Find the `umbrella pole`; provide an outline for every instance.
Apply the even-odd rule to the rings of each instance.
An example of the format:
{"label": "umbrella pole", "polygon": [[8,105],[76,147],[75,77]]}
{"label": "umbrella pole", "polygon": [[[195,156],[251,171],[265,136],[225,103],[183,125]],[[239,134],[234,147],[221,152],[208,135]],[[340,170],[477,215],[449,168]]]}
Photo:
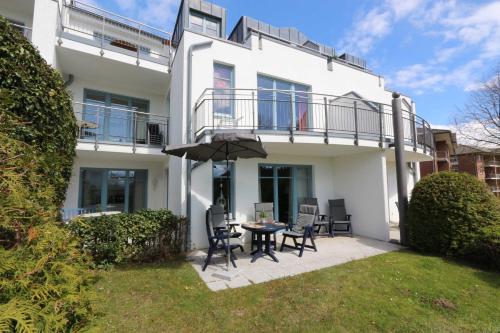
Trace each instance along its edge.
{"label": "umbrella pole", "polygon": [[227,199],[227,240],[228,251],[226,261],[227,271],[229,271],[230,263],[231,250],[230,243],[230,222],[229,218],[230,204],[231,186],[229,183],[230,180],[229,175],[229,144],[230,143],[226,142],[226,183],[228,187],[227,194],[228,198]]}

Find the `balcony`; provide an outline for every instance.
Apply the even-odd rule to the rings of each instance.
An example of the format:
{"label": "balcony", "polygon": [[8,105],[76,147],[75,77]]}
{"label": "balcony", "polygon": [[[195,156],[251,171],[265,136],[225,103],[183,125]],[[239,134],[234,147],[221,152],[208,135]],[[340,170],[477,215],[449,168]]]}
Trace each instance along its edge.
{"label": "balcony", "polygon": [[484,166],[487,167],[500,167],[500,160],[492,159],[485,159],[484,162]]}
{"label": "balcony", "polygon": [[22,25],[14,23],[11,22],[11,26],[16,30],[20,32],[24,37],[30,41],[31,41],[32,32],[32,28]]}
{"label": "balcony", "polygon": [[450,162],[450,156],[448,151],[436,151],[436,159],[437,161]]}
{"label": "balcony", "polygon": [[[292,143],[296,136],[302,135],[323,137],[326,144],[330,138],[343,138],[352,139],[354,144],[358,145],[361,140],[368,140],[377,141],[380,147],[387,146],[394,140],[391,106],[370,101],[343,96],[336,96],[296,91],[265,89],[227,89],[223,90],[210,88],[205,90],[196,103],[193,118],[193,128],[195,140],[200,140],[202,136],[218,131],[236,130],[262,134],[276,134],[287,135]],[[423,149],[424,153],[433,151],[432,134],[429,124],[417,115],[403,111],[404,140],[407,145],[413,146],[415,151],[419,148]]]}
{"label": "balcony", "polygon": [[500,179],[500,174],[494,173],[486,173],[485,175],[485,179]]}
{"label": "balcony", "polygon": [[59,19],[59,37],[68,39],[98,48],[101,56],[107,51],[112,51],[135,58],[135,62],[138,66],[142,60],[168,66],[170,62],[172,51],[170,42],[171,38],[171,34],[167,32],[98,8],[78,1],[71,1],[63,4]]}
{"label": "balcony", "polygon": [[169,121],[168,117],[147,113],[139,112],[133,108],[129,109],[105,106],[96,104],[74,102],[73,106],[79,129],[78,138],[79,142],[93,144],[96,151],[99,150],[99,144],[107,144],[131,146],[134,153],[137,147],[162,147],[168,143],[168,131]]}

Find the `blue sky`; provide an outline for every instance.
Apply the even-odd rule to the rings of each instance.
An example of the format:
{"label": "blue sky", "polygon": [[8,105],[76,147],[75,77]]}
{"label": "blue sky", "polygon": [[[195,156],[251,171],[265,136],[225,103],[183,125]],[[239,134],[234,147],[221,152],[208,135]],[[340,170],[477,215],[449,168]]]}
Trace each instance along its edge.
{"label": "blue sky", "polygon": [[[413,97],[417,105],[417,112],[434,125],[451,124],[458,110],[467,100],[469,93],[478,87],[478,81],[489,79],[500,64],[500,1],[409,0],[353,1],[323,0],[212,0],[217,4],[228,9],[228,33],[242,15],[250,16],[277,26],[286,27],[293,26],[304,32],[311,39],[332,46],[339,52],[346,51],[367,60],[370,69],[386,78],[386,88],[400,91]],[[180,0],[85,0],[83,1],[144,22],[171,32]]]}

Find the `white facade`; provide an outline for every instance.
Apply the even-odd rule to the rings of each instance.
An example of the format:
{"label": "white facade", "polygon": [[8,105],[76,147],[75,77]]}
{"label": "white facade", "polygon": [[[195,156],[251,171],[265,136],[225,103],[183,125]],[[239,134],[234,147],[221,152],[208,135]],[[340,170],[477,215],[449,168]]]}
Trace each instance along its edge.
{"label": "white facade", "polygon": [[[190,215],[190,247],[196,248],[206,247],[205,211],[213,202],[214,185],[212,162],[207,162],[190,170],[188,160],[164,155],[161,150],[165,144],[180,144],[210,139],[211,134],[220,130],[243,131],[253,130],[260,138],[269,154],[267,159],[238,160],[233,164],[234,217],[239,223],[254,219],[254,203],[261,201],[262,192],[258,166],[269,165],[308,167],[308,194],[319,199],[320,213],[328,213],[328,199],[344,198],[348,212],[352,214],[354,234],[384,240],[389,240],[389,221],[397,221],[394,150],[390,146],[392,134],[392,120],[390,113],[391,93],[385,90],[384,78],[345,62],[266,35],[251,33],[241,44],[184,28],[174,33],[175,47],[167,33],[125,18],[87,6],[70,5],[50,0],[25,0],[14,3],[2,0],[0,4],[0,14],[32,28],[32,41],[49,63],[62,72],[73,98],[75,113],[82,128],[71,180],[65,204],[66,209],[82,208],[82,196],[98,196],[102,202],[121,200],[137,189],[138,179],[125,180],[127,190],[122,192],[120,180],[113,179],[111,170],[129,170],[126,177],[132,177],[134,170],[147,170],[144,192],[147,208],[168,208],[179,214]],[[295,130],[260,129],[259,75],[295,86],[308,86],[306,108],[308,130],[292,114],[290,122],[299,124]],[[232,69],[231,117],[213,113],[214,64],[220,64]],[[405,157],[410,166],[430,158],[430,148],[418,141],[422,133],[417,131],[412,110],[406,108],[405,133],[407,144]],[[109,177],[108,182],[99,180],[100,190],[92,179],[82,179],[82,170],[104,170],[103,177]],[[350,114],[333,109],[340,102],[354,103],[355,123]],[[420,176],[408,167],[408,187],[409,193]],[[299,116],[297,97],[292,97],[290,111]],[[332,131],[340,122],[348,123],[345,132]],[[414,106],[411,98],[404,96],[405,105]],[[129,206],[135,200],[131,197],[126,200]],[[273,108],[279,108],[278,101],[274,100]],[[222,10],[215,6],[211,11]],[[91,97],[94,90],[98,97]]]}

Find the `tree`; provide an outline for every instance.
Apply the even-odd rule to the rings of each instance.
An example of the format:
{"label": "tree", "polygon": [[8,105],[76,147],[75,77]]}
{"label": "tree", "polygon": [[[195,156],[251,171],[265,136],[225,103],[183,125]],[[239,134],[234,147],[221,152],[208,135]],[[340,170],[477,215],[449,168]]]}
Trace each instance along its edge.
{"label": "tree", "polygon": [[455,120],[457,131],[461,137],[472,145],[481,146],[500,146],[500,63],[491,79],[481,82],[479,88],[471,93],[469,102],[460,110],[460,114]]}

